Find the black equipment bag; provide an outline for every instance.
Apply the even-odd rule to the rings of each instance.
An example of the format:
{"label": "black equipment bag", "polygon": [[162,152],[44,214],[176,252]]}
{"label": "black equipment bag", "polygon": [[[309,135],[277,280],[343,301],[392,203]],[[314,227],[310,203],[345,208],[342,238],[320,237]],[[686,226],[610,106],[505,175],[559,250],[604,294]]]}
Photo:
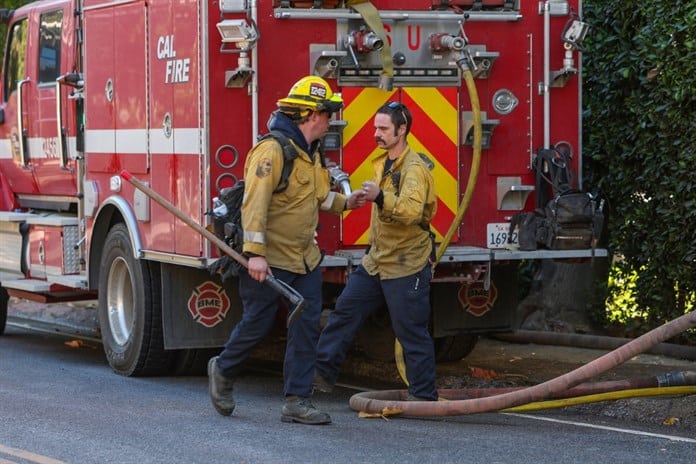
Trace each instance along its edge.
{"label": "black equipment bag", "polygon": [[572,189],[573,177],[569,167],[572,155],[569,150],[562,147],[538,150],[534,163],[537,183],[536,188],[537,210],[532,213],[517,213],[511,220],[507,242],[511,242],[514,229],[518,229],[519,250],[528,251],[544,248],[560,250],[573,249],[586,249],[594,246],[602,231],[604,221],[603,208],[604,201],[589,193]]}
{"label": "black equipment bag", "polygon": [[[244,179],[240,179],[231,187],[224,188],[220,191],[219,198],[214,202],[212,214],[213,220],[214,234],[241,255],[244,241],[241,214],[241,209],[244,193]],[[275,139],[280,145],[283,151],[283,167],[279,183],[273,193],[283,192],[287,187],[288,181],[295,160],[299,154],[288,138],[283,133],[272,131],[258,139],[259,141],[269,138]],[[211,274],[221,273],[223,281],[230,276],[237,276],[241,266],[237,261],[224,254],[209,267]]]}
{"label": "black equipment bag", "polygon": [[550,249],[585,249],[593,246],[593,239],[596,238],[594,229],[595,223],[596,206],[593,197],[588,193],[570,190],[556,196],[546,205],[544,226],[547,228],[545,236],[546,240],[545,246]]}

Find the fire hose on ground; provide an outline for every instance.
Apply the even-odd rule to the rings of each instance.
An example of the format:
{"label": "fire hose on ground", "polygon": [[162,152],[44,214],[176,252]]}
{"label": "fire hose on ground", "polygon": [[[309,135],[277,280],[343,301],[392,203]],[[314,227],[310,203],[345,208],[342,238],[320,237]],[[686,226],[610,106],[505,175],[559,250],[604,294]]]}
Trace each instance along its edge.
{"label": "fire hose on ground", "polygon": [[[512,332],[495,334],[490,337],[503,341],[519,343],[532,343],[542,345],[549,345],[579,347],[591,349],[608,350],[613,350],[626,343],[630,342],[631,338],[627,338],[575,333],[562,333],[532,330],[516,330]],[[645,353],[693,361],[696,361],[696,346],[690,346],[667,343],[659,343],[649,348]]]}
{"label": "fire hose on ground", "polygon": [[[384,416],[400,414],[418,417],[463,415],[488,412],[496,412],[553,399],[561,398],[565,395],[586,394],[590,389],[584,382],[617,366],[637,355],[645,352],[652,347],[696,326],[696,311],[692,311],[671,321],[568,373],[537,385],[512,391],[502,391],[488,390],[489,396],[475,397],[477,392],[470,390],[439,390],[441,397],[450,401],[404,401],[408,394],[407,390],[389,390],[357,393],[351,397],[349,402],[351,409],[370,416]],[[667,394],[696,394],[696,373],[692,372],[670,374],[647,381],[658,387],[646,389],[661,391]],[[646,381],[637,381],[632,384],[623,384],[619,389],[634,388],[642,389]],[[601,394],[593,386],[591,394]]]}

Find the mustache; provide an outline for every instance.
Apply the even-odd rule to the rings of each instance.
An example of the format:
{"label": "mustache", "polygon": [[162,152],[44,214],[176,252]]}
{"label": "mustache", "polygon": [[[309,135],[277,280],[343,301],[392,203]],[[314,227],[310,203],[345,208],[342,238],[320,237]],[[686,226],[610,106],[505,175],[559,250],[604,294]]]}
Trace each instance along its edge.
{"label": "mustache", "polygon": [[378,143],[385,143],[384,139],[383,139],[379,137],[375,137],[375,141]]}

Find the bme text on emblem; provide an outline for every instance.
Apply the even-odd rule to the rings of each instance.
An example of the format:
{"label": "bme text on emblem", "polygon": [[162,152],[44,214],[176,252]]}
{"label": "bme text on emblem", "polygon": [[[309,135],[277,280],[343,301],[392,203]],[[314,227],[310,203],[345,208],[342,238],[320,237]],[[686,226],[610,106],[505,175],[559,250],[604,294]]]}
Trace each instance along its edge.
{"label": "bme text on emblem", "polygon": [[207,281],[195,288],[191,294],[188,301],[188,309],[194,321],[206,327],[210,328],[215,326],[224,320],[230,308],[230,300],[226,293],[225,289],[211,281]]}

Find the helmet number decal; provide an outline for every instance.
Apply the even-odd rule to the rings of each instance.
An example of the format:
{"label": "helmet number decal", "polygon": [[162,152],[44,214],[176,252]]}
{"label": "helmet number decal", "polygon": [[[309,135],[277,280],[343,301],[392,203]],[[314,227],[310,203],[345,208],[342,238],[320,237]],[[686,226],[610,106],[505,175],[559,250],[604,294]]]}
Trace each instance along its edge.
{"label": "helmet number decal", "polygon": [[319,98],[323,100],[326,99],[327,95],[327,90],[324,86],[314,83],[313,82],[310,86],[310,94],[311,96]]}

